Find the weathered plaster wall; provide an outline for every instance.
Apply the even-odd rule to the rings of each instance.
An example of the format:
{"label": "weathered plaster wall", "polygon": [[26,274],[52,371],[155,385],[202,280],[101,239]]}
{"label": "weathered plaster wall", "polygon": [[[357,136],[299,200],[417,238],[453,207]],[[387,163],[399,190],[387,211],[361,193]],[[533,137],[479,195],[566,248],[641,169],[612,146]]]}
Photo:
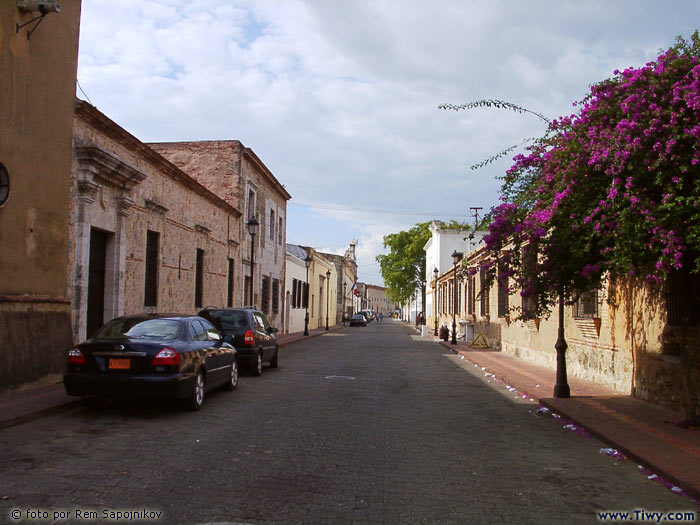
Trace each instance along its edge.
{"label": "weathered plaster wall", "polygon": [[[82,103],[77,107],[74,131],[74,152],[72,176],[71,223],[70,281],[68,291],[76,311],[73,330],[76,340],[86,337],[87,266],[90,228],[97,228],[110,234],[107,254],[109,271],[107,277],[105,305],[105,320],[116,316],[146,311],[194,313],[199,309],[195,304],[195,266],[197,249],[204,250],[202,306],[225,306],[227,301],[228,259],[234,259],[234,279],[241,273],[240,254],[241,219],[238,211],[180,171],[89,105]],[[147,229],[159,233],[157,306],[145,306],[145,258]],[[238,299],[240,290],[236,286],[234,298]],[[130,176],[134,180],[129,184],[123,180]],[[107,168],[98,166],[100,161],[107,163]]]}
{"label": "weathered plaster wall", "polygon": [[2,349],[0,353],[0,391],[39,381],[55,381],[63,370],[66,352],[72,343],[70,335],[70,304],[65,295],[72,120],[75,91],[81,2],[77,0],[61,1],[61,13],[50,13],[28,40],[27,32],[32,26],[16,30],[16,26],[30,21],[36,14],[19,10],[15,1],[0,1],[0,159],[10,176],[10,194],[6,202],[0,206],[0,338]]}

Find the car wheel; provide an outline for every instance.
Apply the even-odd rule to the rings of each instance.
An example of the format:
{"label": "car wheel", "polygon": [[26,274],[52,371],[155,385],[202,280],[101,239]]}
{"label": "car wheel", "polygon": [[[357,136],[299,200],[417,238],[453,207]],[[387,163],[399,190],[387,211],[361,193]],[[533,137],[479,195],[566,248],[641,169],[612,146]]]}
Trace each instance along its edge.
{"label": "car wheel", "polygon": [[232,363],[230,376],[229,380],[226,384],[226,389],[230,391],[235,390],[238,384],[238,370],[237,359],[234,359]]}
{"label": "car wheel", "polygon": [[203,372],[199,370],[196,375],[195,379],[193,383],[192,392],[187,404],[189,409],[195,411],[199,410],[202,407],[204,399],[204,392],[205,380]]}
{"label": "car wheel", "polygon": [[262,358],[262,352],[258,352],[256,361],[252,369],[252,372],[254,376],[260,376],[262,372],[263,363]]}
{"label": "car wheel", "polygon": [[278,368],[278,359],[279,347],[277,346],[273,357],[270,362],[270,367],[273,368]]}

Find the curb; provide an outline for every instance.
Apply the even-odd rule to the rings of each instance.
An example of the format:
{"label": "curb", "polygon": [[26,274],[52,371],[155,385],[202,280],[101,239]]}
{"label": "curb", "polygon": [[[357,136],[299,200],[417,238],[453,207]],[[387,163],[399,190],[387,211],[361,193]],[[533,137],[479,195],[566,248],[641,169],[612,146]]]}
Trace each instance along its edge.
{"label": "curb", "polygon": [[16,426],[48,416],[53,415],[67,411],[82,405],[81,400],[70,400],[70,401],[46,408],[24,414],[4,420],[0,420],[0,430]]}
{"label": "curb", "polygon": [[[518,391],[537,401],[538,405],[543,406],[584,430],[592,437],[616,449],[630,459],[666,480],[683,489],[686,495],[695,500],[700,500],[700,490],[674,475],[651,460],[633,452],[626,446],[613,437],[593,428],[588,424],[583,422],[573,413],[560,405],[553,399],[539,397],[518,386]],[[480,366],[484,366],[471,359],[467,351],[458,349],[449,343],[442,341],[438,341],[441,346],[449,349],[471,363]],[[487,369],[494,377],[505,384],[514,384],[512,380]]]}
{"label": "curb", "polygon": [[[56,400],[48,400],[44,407],[24,413],[3,418],[4,417],[0,416],[0,430],[6,429],[42,418],[71,410],[82,405],[81,399],[66,396],[61,383],[57,383],[62,387],[56,391]],[[345,327],[335,325],[330,327],[328,333],[324,330],[312,332],[308,336],[300,335],[290,337],[288,340],[279,342],[279,347],[283,347],[313,337],[317,337]],[[51,386],[56,389],[56,384]]]}

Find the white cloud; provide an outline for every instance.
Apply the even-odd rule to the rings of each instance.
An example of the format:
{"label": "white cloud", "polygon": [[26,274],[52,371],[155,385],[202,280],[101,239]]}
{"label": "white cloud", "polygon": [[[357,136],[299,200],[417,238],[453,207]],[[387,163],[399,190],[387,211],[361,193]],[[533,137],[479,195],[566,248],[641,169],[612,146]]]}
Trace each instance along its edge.
{"label": "white cloud", "polygon": [[553,117],[573,112],[571,103],[584,97],[590,85],[610,75],[614,69],[642,65],[681,34],[689,36],[700,16],[700,4],[691,2],[658,3],[629,0],[560,1],[446,0],[433,4],[417,0],[329,1],[321,0],[153,0],[91,0],[82,4],[79,81],[94,105],[143,141],[238,139],[255,151],[298,202],[326,204],[343,210],[311,210],[290,205],[288,223],[290,242],[342,249],[356,235],[369,262],[381,249],[380,237],[431,217],[377,214],[345,208],[468,213],[468,207],[495,205],[499,184],[496,178],[511,164],[507,158],[476,172],[468,167],[527,137],[541,135],[545,126],[533,116],[486,109],[457,112],[436,109],[441,102],[462,103],[483,98],[502,98]]}

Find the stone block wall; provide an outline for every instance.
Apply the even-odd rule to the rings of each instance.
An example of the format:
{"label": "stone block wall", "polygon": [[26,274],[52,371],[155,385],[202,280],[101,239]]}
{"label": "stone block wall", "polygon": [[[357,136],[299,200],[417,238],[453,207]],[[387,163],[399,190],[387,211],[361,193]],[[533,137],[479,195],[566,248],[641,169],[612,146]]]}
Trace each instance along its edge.
{"label": "stone block wall", "polygon": [[[96,229],[106,237],[104,321],[120,315],[149,311],[192,314],[198,311],[200,305],[195,305],[195,270],[197,249],[203,250],[202,306],[227,306],[229,258],[234,260],[234,305],[239,306],[241,262],[240,247],[241,218],[237,210],[129,134],[90,105],[81,102],[76,107],[71,195],[70,261],[68,293],[74,308],[73,338],[80,340],[87,336],[87,310],[90,237]],[[154,306],[145,304],[146,240],[148,230],[159,233],[157,263],[157,300]]]}

